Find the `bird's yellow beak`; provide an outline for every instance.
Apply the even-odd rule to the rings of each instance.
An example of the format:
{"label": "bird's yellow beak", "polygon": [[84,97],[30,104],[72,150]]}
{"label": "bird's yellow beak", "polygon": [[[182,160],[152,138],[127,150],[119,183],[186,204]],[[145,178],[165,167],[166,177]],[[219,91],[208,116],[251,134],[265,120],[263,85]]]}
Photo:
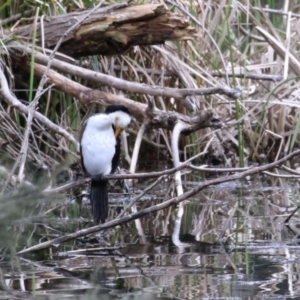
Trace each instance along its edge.
{"label": "bird's yellow beak", "polygon": [[122,130],[122,128],[120,127],[116,127],[115,132],[115,137],[117,138],[120,134]]}

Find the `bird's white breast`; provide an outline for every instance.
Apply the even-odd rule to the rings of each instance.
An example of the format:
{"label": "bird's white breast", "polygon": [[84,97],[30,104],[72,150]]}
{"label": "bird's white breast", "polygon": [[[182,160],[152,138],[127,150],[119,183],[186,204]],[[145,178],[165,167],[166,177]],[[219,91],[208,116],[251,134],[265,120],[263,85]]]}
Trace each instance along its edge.
{"label": "bird's white breast", "polygon": [[111,172],[111,164],[115,151],[116,140],[113,131],[111,118],[105,115],[101,114],[94,117],[91,117],[88,121],[81,140],[81,148],[83,159],[83,163],[85,168],[87,172],[90,176],[103,174],[106,175]]}

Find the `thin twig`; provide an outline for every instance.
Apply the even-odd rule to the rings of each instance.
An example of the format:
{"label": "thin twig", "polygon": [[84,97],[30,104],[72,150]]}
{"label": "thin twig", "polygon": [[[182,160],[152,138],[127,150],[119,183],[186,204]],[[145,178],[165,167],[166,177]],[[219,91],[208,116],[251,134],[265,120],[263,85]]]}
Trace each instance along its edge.
{"label": "thin twig", "polygon": [[[272,81],[274,82],[281,81],[283,80],[283,76],[276,74],[263,74],[253,73],[247,72],[244,67],[243,72],[244,73],[237,73],[227,72],[228,77],[242,78],[254,80]],[[143,73],[145,72],[152,75],[167,77],[175,77],[176,75],[173,71],[167,70],[162,71],[157,69],[152,69],[146,68],[144,69],[137,69],[136,72],[139,73]],[[222,71],[210,71],[212,72],[208,72],[211,76],[216,77],[225,77],[226,75],[227,74]],[[123,72],[128,71],[129,68],[125,66],[120,66],[116,65],[115,67],[114,65],[114,70],[121,71],[119,70],[125,71]],[[189,74],[193,77],[195,77],[195,75],[193,74]],[[206,74],[201,72],[199,72],[204,75]],[[263,37],[261,40],[264,41]]]}
{"label": "thin twig", "polygon": [[289,168],[285,166],[281,166],[282,169],[292,174],[299,175],[300,177],[300,172],[298,172],[295,170]]}
{"label": "thin twig", "polygon": [[[130,167],[130,171],[131,173],[135,173],[138,157],[142,140],[142,138],[146,129],[146,123],[143,123],[139,130],[138,134],[136,138],[133,152]],[[135,223],[135,224],[137,231],[143,242],[144,244],[146,241],[145,234],[140,220],[136,218]],[[131,211],[133,213],[137,212],[137,208],[134,201],[132,205],[130,205]],[[128,185],[132,186],[132,180],[130,180]]]}
{"label": "thin twig", "polygon": [[130,173],[135,173],[138,157],[141,143],[142,139],[143,136],[146,129],[146,125],[147,124],[143,123],[140,128],[138,134],[136,138],[133,152],[131,160],[130,171]]}
{"label": "thin twig", "polygon": [[284,222],[286,224],[288,224],[291,218],[293,217],[300,207],[300,205],[298,205],[294,211],[288,216]]}
{"label": "thin twig", "polygon": [[198,171],[213,172],[217,173],[218,172],[223,172],[221,173],[228,172],[242,172],[247,170],[251,167],[235,168],[215,168],[207,167],[207,165],[199,166],[197,166],[190,164],[188,166],[189,170],[190,169]]}
{"label": "thin twig", "polygon": [[221,242],[223,239],[225,235],[230,223],[232,220],[239,205],[238,200],[234,205],[232,209],[231,210],[230,214],[227,219],[225,224],[220,234],[219,235],[217,243],[221,243]]}
{"label": "thin twig", "polygon": [[1,26],[6,25],[10,23],[15,22],[19,20],[23,17],[28,17],[32,15],[33,11],[31,10],[27,10],[21,13],[15,14],[17,15],[10,16],[10,17],[0,21],[0,24]]}
{"label": "thin twig", "polygon": [[286,178],[295,179],[300,178],[300,175],[295,175],[279,174],[275,174],[271,172],[265,171],[262,173],[276,178]]}
{"label": "thin twig", "polygon": [[[289,16],[288,15],[290,12],[286,12],[282,10],[273,9],[269,8],[257,7],[250,7],[253,10],[263,12],[261,11],[269,13],[277,14],[285,16]],[[291,12],[291,16],[291,17],[300,18],[300,14],[294,13]],[[248,7],[245,7],[245,8],[247,11]],[[242,4],[240,3],[238,4],[242,6]]]}
{"label": "thin twig", "polygon": [[[283,76],[275,74],[264,74],[250,73],[246,72],[244,73],[238,74],[232,73],[228,73],[228,76],[231,77],[238,78],[242,78],[254,80],[272,81],[275,82],[281,81],[283,80]],[[221,72],[210,72],[211,75],[215,77],[224,77],[225,75],[225,73]]]}
{"label": "thin twig", "polygon": [[134,205],[135,205],[138,200],[154,187],[159,183],[160,183],[164,176],[162,176],[158,178],[157,177],[156,181],[146,188],[127,205],[124,209],[116,218],[117,219],[118,219],[124,216],[127,211]]}

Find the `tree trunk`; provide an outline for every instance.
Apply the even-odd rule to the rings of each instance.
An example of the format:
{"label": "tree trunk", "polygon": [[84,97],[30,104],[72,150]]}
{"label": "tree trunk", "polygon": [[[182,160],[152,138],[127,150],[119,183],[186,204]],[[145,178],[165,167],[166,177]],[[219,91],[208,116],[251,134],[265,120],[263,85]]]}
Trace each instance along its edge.
{"label": "tree trunk", "polygon": [[[64,41],[60,47],[59,51],[72,57],[79,57],[91,55],[114,55],[123,53],[133,46],[138,45],[145,45],[162,44],[167,40],[183,40],[190,39],[195,31],[189,24],[189,20],[178,14],[172,13],[166,9],[164,5],[160,4],[152,4],[128,7],[127,4],[117,4],[98,9],[85,19],[90,10],[80,11],[58,16],[39,18],[36,29],[36,45],[52,49],[54,48],[60,38],[65,35],[66,31],[81,19],[84,19],[75,29],[64,37]],[[31,44],[34,28],[33,24],[28,25],[16,27],[12,31],[15,37],[26,41]],[[4,33],[8,35],[9,31]]]}

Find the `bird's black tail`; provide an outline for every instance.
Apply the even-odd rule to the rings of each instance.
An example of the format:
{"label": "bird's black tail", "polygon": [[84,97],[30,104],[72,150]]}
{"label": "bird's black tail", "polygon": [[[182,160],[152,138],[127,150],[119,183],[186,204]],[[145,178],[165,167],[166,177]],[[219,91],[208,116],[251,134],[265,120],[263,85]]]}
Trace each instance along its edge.
{"label": "bird's black tail", "polygon": [[108,215],[108,199],[107,182],[106,180],[96,179],[92,179],[91,182],[91,191],[90,200],[92,212],[94,220],[94,221],[97,225],[98,224],[100,220],[103,224],[104,223]]}

